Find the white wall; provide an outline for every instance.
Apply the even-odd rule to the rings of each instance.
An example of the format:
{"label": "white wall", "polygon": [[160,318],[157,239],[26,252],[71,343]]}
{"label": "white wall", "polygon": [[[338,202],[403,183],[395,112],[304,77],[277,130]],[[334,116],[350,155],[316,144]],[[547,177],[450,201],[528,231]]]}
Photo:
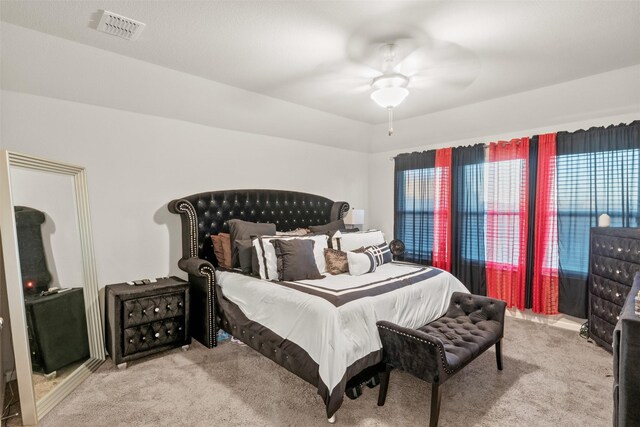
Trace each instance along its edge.
{"label": "white wall", "polygon": [[99,282],[101,286],[116,282],[181,273],[176,264],[181,255],[180,224],[178,216],[167,211],[167,203],[172,199],[198,192],[219,189],[246,188],[270,188],[303,191],[322,195],[335,200],[346,200],[356,207],[367,206],[367,155],[305,142],[220,129],[182,121],[8,91],[2,91],[2,148],[83,166],[87,169],[92,221]]}
{"label": "white wall", "polygon": [[[583,121],[551,125],[543,127],[533,128],[505,133],[497,133],[489,135],[483,135],[472,138],[422,145],[407,149],[401,149],[372,154],[369,157],[369,207],[367,211],[369,224],[372,224],[381,229],[389,240],[393,234],[394,198],[394,162],[392,158],[398,154],[440,148],[471,145],[479,143],[487,143],[496,141],[559,131],[574,131],[580,129],[585,129],[595,126],[607,126],[612,124],[629,123],[640,118],[640,98],[636,113],[597,118]],[[508,121],[504,126],[509,126]]]}

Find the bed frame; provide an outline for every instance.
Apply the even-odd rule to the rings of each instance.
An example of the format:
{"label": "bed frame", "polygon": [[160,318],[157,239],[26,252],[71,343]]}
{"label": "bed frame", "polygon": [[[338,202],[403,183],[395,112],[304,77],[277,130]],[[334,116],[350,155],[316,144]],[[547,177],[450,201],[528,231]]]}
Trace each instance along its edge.
{"label": "bed frame", "polygon": [[[215,191],[195,194],[171,201],[168,206],[170,212],[181,215],[182,231],[182,257],[178,263],[179,267],[188,274],[191,285],[191,329],[193,337],[209,348],[217,346],[216,330],[222,328],[254,349],[318,388],[318,392],[325,402],[328,417],[332,418],[342,402],[343,394],[331,393],[318,376],[318,366],[303,349],[294,343],[284,339],[260,324],[249,320],[235,304],[223,297],[215,278],[216,261],[210,236],[223,232],[228,232],[228,220],[237,218],[248,221],[275,223],[277,231],[286,231],[313,225],[320,225],[343,218],[349,210],[349,204],[345,202],[335,202],[319,195],[279,190],[251,190]],[[350,366],[341,385],[344,390],[347,386],[347,380],[357,378],[360,373],[375,364],[380,355],[370,354]]]}

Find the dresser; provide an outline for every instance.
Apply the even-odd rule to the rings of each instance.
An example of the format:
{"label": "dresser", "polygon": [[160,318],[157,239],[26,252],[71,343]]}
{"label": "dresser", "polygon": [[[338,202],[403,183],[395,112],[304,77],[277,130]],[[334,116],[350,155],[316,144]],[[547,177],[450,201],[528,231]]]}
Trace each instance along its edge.
{"label": "dresser", "polygon": [[189,330],[189,283],[177,277],[161,278],[157,282],[138,286],[123,283],[105,286],[106,345],[113,361],[120,368],[126,368],[126,362],[173,348],[180,347],[186,350],[191,342]]}
{"label": "dresser", "polygon": [[630,290],[636,273],[640,271],[640,228],[592,228],[590,240],[589,303],[589,337],[608,351],[612,351],[613,333]]}
{"label": "dresser", "polygon": [[614,384],[613,388],[614,416],[613,427],[631,427],[640,425],[640,383],[640,315],[635,314],[635,297],[640,291],[640,274],[637,274],[631,291],[622,310],[614,332],[613,351],[613,374]]}

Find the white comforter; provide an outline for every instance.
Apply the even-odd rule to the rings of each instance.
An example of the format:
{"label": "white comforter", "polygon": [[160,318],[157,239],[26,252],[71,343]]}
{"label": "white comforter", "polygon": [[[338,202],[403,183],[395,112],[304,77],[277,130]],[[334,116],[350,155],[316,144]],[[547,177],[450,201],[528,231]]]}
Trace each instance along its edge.
{"label": "white comforter", "polygon": [[[382,347],[375,323],[380,320],[387,320],[405,327],[416,328],[432,321],[445,314],[452,292],[468,292],[462,283],[449,273],[444,271],[428,279],[378,295],[359,298],[338,306],[319,296],[313,295],[275,283],[231,272],[216,271],[216,278],[226,298],[238,305],[247,318],[263,325],[282,337],[300,345],[319,366],[319,376],[331,392],[341,380],[350,364]],[[378,283],[393,278],[423,271],[423,267],[405,264],[389,263],[381,266],[373,273],[357,276],[345,274],[334,276],[327,274],[325,279],[294,282],[299,286],[321,287],[323,292],[343,295],[369,283]]]}

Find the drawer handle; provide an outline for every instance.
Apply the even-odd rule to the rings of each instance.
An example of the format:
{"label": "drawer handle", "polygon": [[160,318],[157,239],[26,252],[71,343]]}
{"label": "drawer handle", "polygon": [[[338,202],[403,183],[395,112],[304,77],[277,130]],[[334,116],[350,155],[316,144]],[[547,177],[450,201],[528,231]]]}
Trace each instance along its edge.
{"label": "drawer handle", "polygon": [[129,339],[129,343],[133,343],[133,339]]}
{"label": "drawer handle", "polygon": [[182,302],[178,302],[178,307],[182,307],[183,305],[183,303]]}
{"label": "drawer handle", "polygon": [[142,311],[142,314],[146,314],[146,310],[144,308]]}
{"label": "drawer handle", "polygon": [[146,337],[143,336],[142,339],[142,341],[146,341]]}
{"label": "drawer handle", "polygon": [[159,307],[155,307],[154,312],[157,313],[160,311]]}
{"label": "drawer handle", "polygon": [[178,330],[181,331],[182,331],[182,327],[179,327]]}
{"label": "drawer handle", "polygon": [[166,308],[168,309],[166,310],[171,310],[171,305],[169,304],[167,304]]}
{"label": "drawer handle", "polygon": [[159,332],[156,332],[155,335],[154,335],[157,340],[160,336]]}
{"label": "drawer handle", "polygon": [[616,319],[619,320],[620,316],[618,316],[620,315],[616,316]]}
{"label": "drawer handle", "polygon": [[166,333],[169,337],[172,333],[172,331],[171,330],[167,330]]}
{"label": "drawer handle", "polygon": [[134,315],[133,314],[131,311],[128,315],[129,319],[130,318]]}
{"label": "drawer handle", "polygon": [[622,295],[620,293],[616,293],[616,297],[620,298],[619,297]]}

